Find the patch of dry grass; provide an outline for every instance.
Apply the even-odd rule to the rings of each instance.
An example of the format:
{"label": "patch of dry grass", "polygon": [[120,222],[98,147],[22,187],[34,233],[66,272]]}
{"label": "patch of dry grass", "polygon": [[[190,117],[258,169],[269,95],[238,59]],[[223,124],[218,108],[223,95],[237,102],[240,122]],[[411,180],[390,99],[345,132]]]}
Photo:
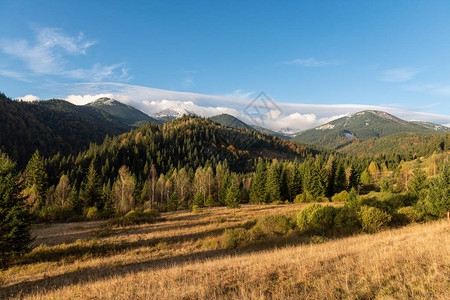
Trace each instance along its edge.
{"label": "patch of dry grass", "polygon": [[[56,225],[36,230],[38,242],[46,243],[26,258],[26,263],[18,264],[1,273],[0,299],[6,297],[64,299],[68,298],[145,299],[207,299],[226,298],[230,299],[279,298],[287,299],[310,298],[443,298],[450,298],[450,224],[445,221],[413,225],[400,229],[390,230],[374,235],[361,235],[317,244],[283,245],[283,240],[276,249],[268,245],[260,245],[235,251],[205,246],[208,241],[222,234],[225,229],[240,226],[245,222],[264,215],[273,214],[291,215],[301,210],[304,205],[300,205],[262,206],[247,205],[238,210],[222,208],[205,209],[203,213],[178,212],[165,215],[166,221],[121,229],[104,238],[95,238],[92,233],[99,224],[89,223],[65,224],[64,230]],[[74,241],[74,236],[83,235],[84,241]]]}

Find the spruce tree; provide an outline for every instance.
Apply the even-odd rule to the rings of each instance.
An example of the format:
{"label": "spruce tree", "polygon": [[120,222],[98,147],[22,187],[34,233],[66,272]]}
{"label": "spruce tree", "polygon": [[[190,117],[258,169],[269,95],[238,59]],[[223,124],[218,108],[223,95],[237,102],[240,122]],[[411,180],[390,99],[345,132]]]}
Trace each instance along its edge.
{"label": "spruce tree", "polygon": [[31,234],[31,217],[25,203],[25,199],[21,193],[21,185],[19,179],[19,175],[15,170],[15,163],[10,160],[5,154],[0,154],[0,268],[5,269],[15,255],[20,255],[24,254],[30,250],[30,245],[32,241]]}
{"label": "spruce tree", "polygon": [[238,208],[239,206],[240,201],[239,196],[239,190],[235,184],[234,181],[231,181],[231,182],[227,189],[225,200],[227,207],[232,208]]}
{"label": "spruce tree", "polygon": [[99,209],[102,209],[104,204],[103,202],[101,188],[98,176],[95,168],[94,161],[92,161],[89,167],[88,173],[83,188],[81,193],[80,191],[80,196],[84,203],[87,207],[91,207],[95,206]]}
{"label": "spruce tree", "polygon": [[252,203],[259,204],[263,202],[265,198],[265,192],[266,172],[266,168],[265,163],[261,160],[257,163],[256,170],[256,171],[253,177],[253,178],[250,191],[250,202]]}
{"label": "spruce tree", "polygon": [[27,188],[29,196],[34,195],[30,198],[30,202],[34,205],[40,208],[45,204],[44,201],[45,190],[47,182],[47,174],[44,167],[44,161],[38,150],[36,150],[27,165],[25,171],[25,184]]}
{"label": "spruce tree", "polygon": [[279,167],[277,161],[274,161],[267,171],[266,191],[267,195],[266,202],[270,202],[277,201],[281,200],[281,194],[280,190],[281,184],[280,172]]}

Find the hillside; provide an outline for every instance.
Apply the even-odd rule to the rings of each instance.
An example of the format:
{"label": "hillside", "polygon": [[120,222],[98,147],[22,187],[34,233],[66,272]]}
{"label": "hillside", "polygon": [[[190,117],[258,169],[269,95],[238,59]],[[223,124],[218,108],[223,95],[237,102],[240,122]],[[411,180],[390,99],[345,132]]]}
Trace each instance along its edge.
{"label": "hillside", "polygon": [[243,122],[237,118],[231,115],[227,114],[221,114],[208,118],[211,120],[221,125],[226,127],[237,128],[249,129],[253,129],[251,126]]}
{"label": "hillside", "polygon": [[409,122],[398,118],[385,112],[377,111],[362,111],[349,116],[345,116],[315,128],[302,132],[295,136],[292,140],[309,144],[314,144],[333,149],[345,146],[355,141],[382,137],[404,132],[427,133],[441,134],[450,131],[450,128],[436,124],[420,122]]}
{"label": "hillside", "polygon": [[303,209],[305,204],[289,205],[246,205],[237,211],[224,208],[205,208],[202,214],[193,214],[186,211],[163,214],[165,221],[113,229],[108,235],[101,235],[103,221],[53,224],[35,230],[37,248],[23,258],[24,262],[1,272],[2,284],[0,298],[11,296],[34,299],[66,299],[87,296],[99,299],[311,299],[449,299],[448,282],[450,267],[450,238],[448,222],[444,220],[425,224],[416,224],[371,235],[359,234],[351,237],[333,240],[316,236],[306,240],[296,233],[267,242],[235,249],[226,249],[216,243],[225,230],[251,223],[253,219],[270,214],[292,215]]}
{"label": "hillside", "polygon": [[190,115],[195,116],[196,114],[183,108],[179,107],[171,107],[154,114],[153,117],[156,120],[161,124],[168,122],[181,117],[185,115]]}
{"label": "hillside", "polygon": [[207,119],[191,116],[185,116],[160,125],[149,123],[139,128],[115,137],[105,140],[102,144],[94,145],[84,152],[79,153],[78,157],[66,158],[66,164],[58,166],[50,177],[57,178],[63,174],[69,174],[71,179],[77,179],[78,183],[84,180],[86,169],[92,160],[102,169],[101,180],[106,182],[109,178],[116,178],[119,168],[123,165],[129,166],[130,171],[137,176],[140,181],[145,180],[149,174],[149,168],[154,164],[159,173],[166,173],[175,168],[196,169],[200,166],[215,166],[220,162],[227,160],[231,170],[237,172],[246,172],[251,171],[254,165],[254,159],[261,157],[265,159],[300,159],[320,153],[320,151],[295,144],[289,141],[251,130],[236,129],[220,126]]}
{"label": "hillside", "polygon": [[337,149],[340,152],[357,156],[361,156],[394,155],[399,157],[404,160],[409,160],[419,156],[426,156],[430,155],[435,151],[450,151],[450,133],[439,135],[428,133],[407,133],[400,133],[378,138],[373,138],[366,140],[355,140],[354,142]]}
{"label": "hillside", "polygon": [[158,123],[158,121],[144,113],[133,107],[122,103],[116,100],[108,98],[100,98],[86,105],[87,106],[95,108],[105,112],[121,123],[134,127],[137,127],[142,125],[149,121],[152,122]]}
{"label": "hillside", "polygon": [[13,101],[0,93],[0,123],[2,127],[0,134],[1,151],[6,152],[18,162],[19,166],[23,166],[37,149],[46,157],[60,152],[66,155],[74,154],[88,147],[91,142],[101,142],[108,135],[116,135],[129,130],[129,127],[116,121],[109,115],[99,110],[89,107],[77,106],[63,100],[54,100],[31,102]]}
{"label": "hillside", "polygon": [[222,114],[208,118],[217,123],[218,123],[223,126],[234,128],[238,128],[255,130],[262,133],[267,134],[281,138],[287,139],[291,139],[289,137],[281,133],[265,128],[259,126],[246,124],[246,123],[231,115],[227,114]]}

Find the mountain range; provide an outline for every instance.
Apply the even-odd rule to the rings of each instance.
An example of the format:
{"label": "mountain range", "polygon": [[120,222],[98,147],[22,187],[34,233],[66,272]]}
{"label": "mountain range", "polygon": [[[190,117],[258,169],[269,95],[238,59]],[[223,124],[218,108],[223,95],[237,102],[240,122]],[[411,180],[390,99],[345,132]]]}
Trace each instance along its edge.
{"label": "mountain range", "polygon": [[311,144],[333,149],[338,149],[346,146],[356,141],[362,141],[374,138],[378,138],[404,132],[421,133],[442,134],[450,131],[450,128],[437,124],[425,122],[411,122],[403,120],[385,112],[373,110],[360,112],[334,120],[323,125],[296,134],[292,139],[294,141]]}
{"label": "mountain range", "polygon": [[[195,116],[195,113],[178,107],[169,108],[150,116],[135,108],[110,98],[101,98],[91,103],[79,106],[60,99],[28,102],[14,101],[0,93],[0,123],[2,127],[0,134],[0,150],[7,153],[18,161],[19,165],[26,163],[33,152],[38,148],[44,156],[50,156],[59,152],[67,154],[75,154],[87,148],[90,143],[101,143],[106,135],[112,136],[127,132],[149,122],[160,124],[172,121],[185,115]],[[396,141],[404,146],[416,143],[418,138],[423,142],[431,140],[434,135],[450,132],[450,128],[437,124],[425,122],[409,122],[398,118],[385,112],[377,111],[364,111],[340,118],[320,126],[293,135],[291,129],[285,129],[285,134],[246,123],[229,114],[220,114],[209,119],[223,127],[254,131],[288,140],[292,137],[292,141],[350,153],[362,153],[366,150],[377,151],[381,148],[386,148],[383,138],[398,134]],[[401,133],[413,133],[413,135],[401,135]]]}

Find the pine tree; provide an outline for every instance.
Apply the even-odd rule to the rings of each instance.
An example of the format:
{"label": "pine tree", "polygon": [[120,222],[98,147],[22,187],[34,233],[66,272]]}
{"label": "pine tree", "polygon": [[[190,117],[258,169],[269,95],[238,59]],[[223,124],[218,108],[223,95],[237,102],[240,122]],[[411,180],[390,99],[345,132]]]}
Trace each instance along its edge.
{"label": "pine tree", "polygon": [[427,175],[425,171],[424,171],[420,168],[420,164],[416,164],[415,168],[413,172],[413,175],[410,181],[409,187],[409,191],[413,196],[417,198],[421,198],[425,194],[428,183]]}
{"label": "pine tree", "polygon": [[342,191],[347,189],[347,181],[345,171],[345,169],[342,163],[340,163],[337,168],[335,180],[335,185],[334,183],[335,189],[335,193],[338,193]]}
{"label": "pine tree", "polygon": [[104,204],[102,200],[101,185],[95,168],[94,161],[92,161],[89,167],[88,173],[86,177],[86,181],[84,182],[82,190],[80,193],[80,197],[84,203],[85,206],[90,207],[97,207],[98,209],[102,209]]}
{"label": "pine tree", "polygon": [[250,202],[252,203],[259,204],[263,202],[265,198],[265,190],[266,172],[266,168],[265,164],[261,159],[256,166],[256,171],[253,178],[250,191]]}
{"label": "pine tree", "polygon": [[431,180],[431,184],[425,199],[420,202],[419,206],[423,212],[432,216],[439,217],[446,212],[450,211],[450,165],[446,164],[441,169],[440,173]]}
{"label": "pine tree", "polygon": [[29,201],[33,205],[40,209],[45,203],[44,202],[45,189],[47,181],[47,173],[45,172],[44,163],[43,159],[38,150],[36,150],[27,165],[25,171],[25,184],[27,188],[25,193],[30,196]]}
{"label": "pine tree", "polygon": [[76,184],[74,184],[69,195],[69,205],[73,212],[77,214],[77,215],[81,215],[83,207],[82,201],[81,200],[79,196],[79,193],[76,188]]}
{"label": "pine tree", "polygon": [[24,254],[29,251],[32,240],[31,235],[31,217],[25,203],[25,199],[21,194],[21,185],[19,181],[19,175],[15,170],[15,163],[10,160],[5,154],[0,154],[0,268],[5,269],[8,265],[13,256]]}
{"label": "pine tree", "polygon": [[275,160],[269,168],[268,167],[267,174],[266,188],[267,198],[266,202],[272,202],[281,200],[281,194],[280,189],[281,185],[280,170],[278,164],[279,163]]}
{"label": "pine tree", "polygon": [[240,201],[239,196],[239,190],[233,181],[231,181],[231,182],[227,189],[225,200],[227,207],[232,208],[238,208],[239,206]]}

